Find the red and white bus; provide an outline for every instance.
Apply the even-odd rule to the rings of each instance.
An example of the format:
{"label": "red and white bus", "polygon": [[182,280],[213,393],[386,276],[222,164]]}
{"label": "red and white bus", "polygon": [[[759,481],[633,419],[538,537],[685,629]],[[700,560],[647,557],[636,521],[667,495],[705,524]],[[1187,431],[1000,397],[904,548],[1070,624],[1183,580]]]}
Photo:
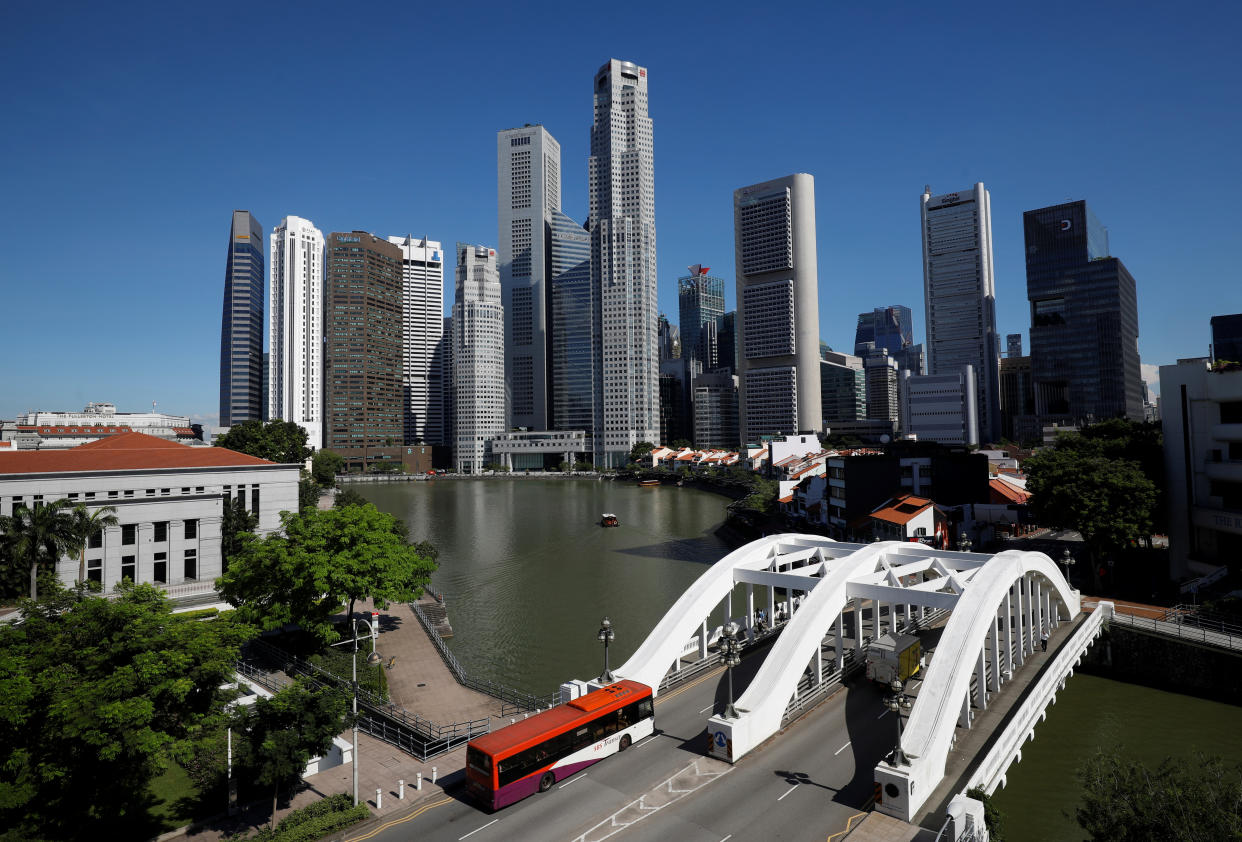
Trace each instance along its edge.
{"label": "red and white bus", "polygon": [[654,729],[654,710],[652,689],[643,684],[625,679],[471,741],[467,746],[466,768],[469,791],[484,807],[493,810],[509,805],[534,793],[548,790],[557,782],[653,733]]}

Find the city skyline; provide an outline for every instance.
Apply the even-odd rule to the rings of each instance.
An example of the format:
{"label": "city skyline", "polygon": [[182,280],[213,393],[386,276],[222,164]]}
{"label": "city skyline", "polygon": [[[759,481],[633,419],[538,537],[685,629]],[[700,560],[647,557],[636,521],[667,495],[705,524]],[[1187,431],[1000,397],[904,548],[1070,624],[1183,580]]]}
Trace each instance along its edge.
{"label": "city skyline", "polygon": [[[644,32],[576,39],[555,56],[531,56],[520,75],[498,73],[518,48],[496,34],[494,57],[454,58],[448,41],[394,63],[385,49],[352,47],[338,29],[360,26],[311,14],[293,24],[297,37],[275,39],[277,14],[260,10],[244,41],[255,48],[248,62],[233,64],[225,26],[170,9],[124,21],[89,7],[55,20],[33,8],[14,11],[3,65],[13,83],[5,93],[14,127],[4,140],[11,193],[23,199],[2,211],[11,254],[0,274],[11,311],[35,316],[53,299],[59,304],[54,339],[42,319],[9,319],[10,341],[39,347],[41,366],[6,372],[0,383],[0,418],[31,409],[72,409],[98,399],[132,412],[150,404],[217,424],[220,218],[245,207],[266,227],[291,214],[313,220],[321,230],[415,231],[440,241],[492,242],[497,226],[493,155],[497,130],[538,121],[561,140],[565,214],[586,221],[587,75],[611,56],[634,61],[656,75],[656,201],[660,206],[659,311],[676,314],[676,279],[690,261],[729,267],[732,188],[798,170],[817,176],[821,338],[847,351],[856,314],[894,301],[920,310],[920,243],[909,209],[923,183],[956,187],[984,180],[992,196],[998,333],[1029,333],[1022,240],[1022,213],[1068,200],[1085,200],[1109,223],[1113,247],[1138,280],[1139,350],[1145,368],[1207,353],[1210,316],[1242,311],[1233,254],[1241,243],[1230,199],[1242,186],[1228,150],[1239,144],[1237,94],[1227,82],[1240,71],[1223,35],[1238,21],[1234,10],[1167,21],[1143,10],[1073,10],[1073,28],[1055,15],[987,21],[965,10],[934,17],[912,8],[832,13],[833,29],[851,35],[829,57],[784,55],[725,84],[677,45],[676,32],[692,19],[670,10],[654,11]],[[426,130],[356,133],[341,124],[306,132],[309,122],[270,117],[232,93],[238,84],[293,68],[309,74],[293,100],[310,113],[345,90],[372,107],[394,98],[383,73],[424,74],[437,107],[415,119]],[[945,59],[951,66],[989,63],[989,80],[960,102],[921,105],[915,58],[927,41],[970,40],[979,47]],[[765,36],[829,19],[826,11],[773,12],[757,23],[694,23],[710,41]],[[729,132],[703,131],[746,97],[799,113],[792,126],[736,125]],[[75,236],[93,256],[88,273],[46,261],[54,219],[73,208]],[[115,243],[147,218],[166,220],[138,259],[116,253]],[[805,79],[840,65],[858,81],[816,91],[807,110]],[[1050,46],[1066,59],[1030,84],[1027,73]],[[250,123],[243,156],[232,143],[228,123]],[[911,134],[901,127],[935,116],[937,137]],[[341,154],[370,163],[345,175],[332,161]],[[1152,214],[1153,196],[1194,214]],[[1089,32],[1106,21],[1115,38],[1103,46]],[[435,27],[449,32],[462,12],[446,11]],[[1073,127],[1074,154],[1059,154],[1060,138]],[[734,309],[732,272],[725,269],[726,310]],[[857,126],[846,134],[829,128],[843,114]],[[1087,75],[1105,97],[1068,83]],[[402,27],[370,36],[400,44]],[[1143,57],[1157,47],[1168,59],[1157,67]],[[1183,295],[1188,272],[1200,295]],[[922,341],[927,327],[916,317],[914,340]]]}

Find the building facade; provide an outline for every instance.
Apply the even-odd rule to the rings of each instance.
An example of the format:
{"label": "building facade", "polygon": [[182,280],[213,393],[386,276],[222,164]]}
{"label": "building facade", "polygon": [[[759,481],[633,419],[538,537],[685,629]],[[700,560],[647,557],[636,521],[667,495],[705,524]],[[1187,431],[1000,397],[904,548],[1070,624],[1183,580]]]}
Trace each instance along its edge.
{"label": "building facade", "polygon": [[325,254],[324,355],[325,421],[324,446],[344,457],[347,468],[364,468],[383,457],[377,449],[398,447],[404,438],[403,359],[403,248],[363,231],[329,234]]}
{"label": "building facade", "polygon": [[864,361],[864,370],[866,379],[867,419],[899,422],[901,417],[898,386],[899,372],[897,363],[891,356],[878,352],[872,352]]}
{"label": "building facade", "polygon": [[455,470],[459,473],[480,473],[493,459],[491,441],[506,431],[504,371],[505,362],[504,311],[496,250],[485,246],[457,243],[456,283],[453,313],[454,408],[456,420],[454,443]]}
{"label": "building facade", "polygon": [[407,444],[447,444],[449,437],[444,420],[443,323],[443,253],[440,242],[407,236],[387,238],[389,242],[399,247],[402,253],[402,308],[403,340],[402,355],[403,441]]}
{"label": "building facade", "polygon": [[249,420],[262,420],[266,398],[263,391],[264,321],[264,296],[265,274],[263,231],[257,220],[246,210],[234,210],[228,245],[221,328],[219,417],[223,427]]}
{"label": "building facade", "polygon": [[1224,361],[1238,363],[1242,363],[1242,313],[1229,315],[1219,315],[1211,317],[1210,324],[1212,339],[1212,351],[1211,356],[1214,362]]}
{"label": "building facade", "polygon": [[828,426],[834,423],[858,421],[867,418],[866,381],[863,360],[859,357],[827,350],[821,353],[820,369],[821,375],[821,396],[823,423]]}
{"label": "building facade", "polygon": [[734,190],[735,253],[737,293],[737,327],[740,424],[745,442],[756,442],[763,436],[821,429],[822,425],[819,354],[818,281],[815,225],[814,179],[810,174],[800,173]]}
{"label": "building facade", "polygon": [[1037,413],[1042,424],[1066,423],[1083,424],[1115,417],[1127,417],[1138,422],[1144,419],[1143,394],[1138,347],[1137,295],[1135,281],[1119,259],[1109,256],[1107,232],[1082,200],[1023,213],[1028,297],[1031,309],[1030,350]]}
{"label": "building facade", "polygon": [[907,370],[901,372],[900,384],[901,424],[902,433],[916,436],[918,441],[933,441],[941,444],[977,446],[979,442],[977,415],[977,403],[974,391],[976,379],[969,366],[964,366],[958,374],[916,375]]}
{"label": "building facade", "polygon": [[267,417],[296,423],[306,431],[308,446],[318,451],[323,445],[323,365],[324,237],[308,220],[288,215],[270,234],[269,335]]}
{"label": "building facade", "polygon": [[1001,407],[1002,415],[1002,434],[1004,438],[1017,443],[1037,441],[1041,438],[1041,429],[1036,415],[1031,360],[1030,356],[1013,356],[1002,360],[1000,366]]}
{"label": "building facade", "polygon": [[594,397],[597,366],[597,335],[594,329],[594,290],[591,277],[591,245],[589,232],[565,214],[557,211],[551,215],[547,231],[547,250],[550,279],[551,308],[549,322],[551,356],[550,369],[551,428],[558,430],[581,430],[586,432],[588,450],[592,445],[592,436],[595,428]]}
{"label": "building facade", "polygon": [[721,371],[701,374],[695,378],[693,397],[694,429],[693,439],[695,447],[702,449],[721,449],[732,450],[738,448],[740,441],[738,407],[738,377],[729,373]]}
{"label": "building facade", "polygon": [[13,442],[16,450],[68,449],[89,442],[129,432],[140,432],[150,436],[191,445],[202,444],[203,431],[201,425],[191,423],[189,417],[156,412],[136,413],[117,413],[114,403],[90,402],[81,412],[35,411],[19,414],[14,422],[0,422],[0,441]]}
{"label": "building facade", "polygon": [[969,364],[975,373],[980,439],[993,440],[999,435],[999,351],[995,320],[995,294],[989,194],[981,181],[969,190],[933,196],[928,186],[921,198],[925,305],[927,324],[927,373],[932,374],[954,374]]}
{"label": "building facade", "polygon": [[630,62],[613,59],[599,69],[594,78],[594,112],[588,168],[593,291],[596,295],[598,348],[595,397],[596,426],[594,444],[596,465],[611,467],[624,464],[633,445],[641,441],[654,442],[659,434],[659,367],[657,337],[657,279],[652,122],[648,113],[648,70]]}
{"label": "building facade", "polygon": [[682,342],[682,356],[699,360],[705,370],[715,367],[713,351],[716,320],[724,315],[724,278],[709,275],[710,268],[696,264],[688,267],[689,274],[678,279],[679,323]]}
{"label": "building facade", "polygon": [[1006,358],[1017,358],[1023,356],[1022,349],[1022,334],[1007,334],[1006,339],[1007,347]]}

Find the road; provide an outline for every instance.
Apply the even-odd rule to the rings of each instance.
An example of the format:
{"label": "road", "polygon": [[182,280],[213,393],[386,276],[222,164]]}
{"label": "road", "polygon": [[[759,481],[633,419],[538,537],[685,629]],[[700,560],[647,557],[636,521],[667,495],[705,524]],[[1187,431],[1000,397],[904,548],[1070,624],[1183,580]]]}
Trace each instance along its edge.
{"label": "road", "polygon": [[[502,840],[676,840],[680,842],[721,842],[725,840],[814,840],[820,842],[845,828],[850,817],[862,811],[871,797],[874,766],[893,745],[896,725],[882,703],[883,691],[861,677],[734,766],[706,757],[706,720],[713,712],[724,709],[726,689],[724,670],[718,669],[658,697],[656,705],[657,734],[563,782],[548,791],[489,815],[466,800],[464,787],[416,812],[406,820],[366,838],[386,842],[415,838],[437,842],[498,842]],[[766,647],[744,658],[734,675],[735,692],[740,696],[767,653]]]}

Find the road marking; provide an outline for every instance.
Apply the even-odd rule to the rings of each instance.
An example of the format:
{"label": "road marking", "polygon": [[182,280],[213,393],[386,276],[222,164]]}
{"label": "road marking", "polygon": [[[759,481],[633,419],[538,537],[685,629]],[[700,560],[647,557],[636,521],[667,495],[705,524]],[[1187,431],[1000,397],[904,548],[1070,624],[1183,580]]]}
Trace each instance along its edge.
{"label": "road marking", "polygon": [[853,815],[847,821],[846,828],[827,837],[826,842],[833,842],[839,838],[843,837],[852,831],[855,820],[864,818],[868,814],[864,812]]}
{"label": "road marking", "polygon": [[875,718],[877,719],[877,720],[887,715],[891,711],[885,710]]}
{"label": "road marking", "polygon": [[671,804],[691,795],[737,767],[709,758],[702,758],[693,762],[653,789],[601,821],[577,838],[574,842],[601,842],[619,833]]}
{"label": "road marking", "polygon": [[576,777],[574,777],[563,782],[559,785],[558,789],[562,789],[583,778],[587,776],[587,773],[584,773]]}
{"label": "road marking", "polygon": [[784,799],[788,795],[795,790],[798,786],[798,784],[795,784],[781,796],[777,800],[778,802]]}
{"label": "road marking", "polygon": [[663,701],[673,698],[707,680],[717,676],[724,671],[724,666],[716,668],[699,678],[687,684],[683,685],[668,693],[655,697],[655,704],[659,704]]}
{"label": "road marking", "polygon": [[727,836],[720,840],[720,842],[728,842],[728,840],[732,838],[732,834],[727,835]]}
{"label": "road marking", "polygon": [[372,838],[383,831],[395,826],[409,821],[427,812],[436,807],[451,803],[456,799],[448,797],[427,804],[405,817],[388,822],[363,835],[351,838],[346,842],[363,842]]}
{"label": "road marking", "polygon": [[474,834],[491,826],[499,821],[499,819],[494,819],[494,820],[470,832],[459,838],[459,842]]}
{"label": "road marking", "polygon": [[701,714],[705,713],[710,710],[714,709],[714,704],[713,704],[706,707],[699,712]]}
{"label": "road marking", "polygon": [[655,735],[648,736],[649,737],[637,744],[635,744],[635,748],[645,747],[656,741]]}
{"label": "road marking", "polygon": [[834,756],[838,755],[848,747],[849,747],[852,742],[848,741],[844,745],[839,748],[835,753],[834,751]]}

